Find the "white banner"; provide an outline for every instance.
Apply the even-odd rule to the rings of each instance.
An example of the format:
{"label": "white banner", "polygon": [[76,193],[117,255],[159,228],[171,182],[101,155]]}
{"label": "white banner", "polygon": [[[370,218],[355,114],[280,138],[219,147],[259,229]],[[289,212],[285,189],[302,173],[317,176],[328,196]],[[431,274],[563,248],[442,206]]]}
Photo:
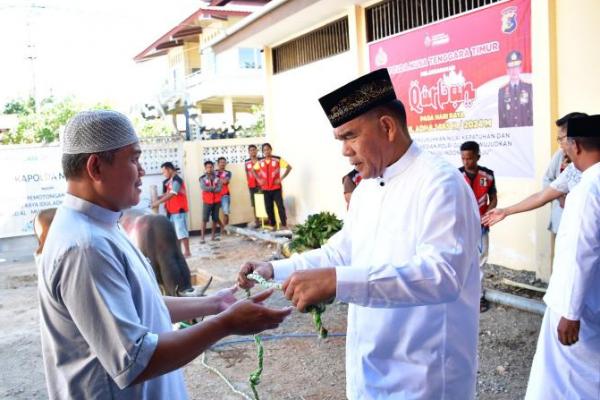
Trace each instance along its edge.
{"label": "white banner", "polygon": [[33,234],[33,219],[36,213],[43,209],[55,207],[61,204],[66,188],[66,182],[62,173],[60,148],[56,146],[46,147],[10,147],[2,148],[0,152],[0,207],[0,238],[27,235]]}
{"label": "white banner", "polygon": [[[0,151],[0,210],[0,238],[28,235],[34,234],[33,227],[33,219],[38,212],[44,209],[57,207],[62,203],[67,185],[62,171],[60,146],[1,146]],[[150,209],[151,199],[150,186],[157,186],[158,195],[162,194],[162,182],[165,178],[159,174],[151,174],[142,177],[142,191],[139,204],[134,208]],[[142,156],[142,163],[147,171],[151,165],[157,164],[154,170],[160,171],[159,165],[169,158],[153,157],[153,148],[149,146],[142,146],[144,152]],[[159,156],[167,157],[171,154],[161,154]]]}

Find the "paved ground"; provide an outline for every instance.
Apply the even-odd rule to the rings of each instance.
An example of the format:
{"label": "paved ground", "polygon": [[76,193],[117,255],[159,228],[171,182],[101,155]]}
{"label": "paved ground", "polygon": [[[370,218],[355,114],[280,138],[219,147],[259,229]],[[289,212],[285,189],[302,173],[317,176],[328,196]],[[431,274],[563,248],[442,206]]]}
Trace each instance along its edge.
{"label": "paved ground", "polygon": [[[45,399],[46,395],[40,348],[36,287],[37,278],[34,263],[30,262],[0,263],[0,366],[0,399]],[[311,337],[302,339],[288,338],[265,342],[265,366],[262,383],[259,387],[262,399],[344,399],[344,337],[336,337],[323,340]],[[494,306],[486,313],[482,314],[480,327],[478,399],[521,399],[524,393],[541,317],[507,308]],[[231,285],[240,264],[247,259],[268,259],[275,249],[262,243],[235,236],[226,236],[220,241],[201,245],[196,237],[192,239],[193,256],[189,261],[191,270],[215,276],[211,290]],[[220,347],[207,353],[207,363],[223,371],[238,389],[248,393],[247,376],[255,367],[256,359],[254,346],[251,342]],[[212,372],[205,369],[198,358],[184,369],[191,399],[240,399]],[[312,334],[313,329],[309,316],[295,312],[279,330],[271,333],[277,335],[301,333]],[[346,305],[334,303],[324,315],[325,326],[333,333],[344,333],[346,324]],[[286,299],[276,294],[270,303],[276,305],[287,305]],[[498,276],[498,270],[494,269],[490,275]]]}

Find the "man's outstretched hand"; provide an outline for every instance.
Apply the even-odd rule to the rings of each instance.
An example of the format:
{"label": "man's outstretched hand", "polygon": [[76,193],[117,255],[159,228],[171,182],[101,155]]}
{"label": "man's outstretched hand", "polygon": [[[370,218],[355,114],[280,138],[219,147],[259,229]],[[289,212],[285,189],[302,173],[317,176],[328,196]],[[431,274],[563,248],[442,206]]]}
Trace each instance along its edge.
{"label": "man's outstretched hand", "polygon": [[272,295],[273,290],[269,289],[258,293],[246,299],[240,300],[232,305],[220,315],[221,320],[225,326],[228,334],[249,335],[258,333],[268,329],[275,329],[290,314],[293,309],[292,307],[288,307],[281,309],[272,308],[264,306],[262,302]]}
{"label": "man's outstretched hand", "polygon": [[501,221],[508,215],[505,209],[500,208],[496,208],[491,210],[490,210],[485,213],[481,220],[482,225],[487,226],[491,226]]}

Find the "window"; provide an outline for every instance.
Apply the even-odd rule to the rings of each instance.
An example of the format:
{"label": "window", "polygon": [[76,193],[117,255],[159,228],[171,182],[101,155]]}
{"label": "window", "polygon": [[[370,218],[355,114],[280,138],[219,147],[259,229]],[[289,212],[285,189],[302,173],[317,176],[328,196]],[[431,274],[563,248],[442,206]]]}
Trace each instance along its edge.
{"label": "window", "polygon": [[273,48],[273,70],[275,74],[320,60],[349,50],[348,18],[345,17],[285,43],[277,47]]}
{"label": "window", "polygon": [[239,64],[240,68],[245,69],[262,69],[262,54],[259,49],[247,48],[239,48]]}

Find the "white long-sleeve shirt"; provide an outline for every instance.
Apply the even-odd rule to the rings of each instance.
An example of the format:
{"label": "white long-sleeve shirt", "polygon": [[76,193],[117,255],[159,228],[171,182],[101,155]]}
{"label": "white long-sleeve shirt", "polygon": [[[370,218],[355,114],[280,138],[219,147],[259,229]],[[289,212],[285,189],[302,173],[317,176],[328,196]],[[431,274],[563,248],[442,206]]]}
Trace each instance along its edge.
{"label": "white long-sleeve shirt", "polygon": [[600,283],[600,163],[597,163],[584,171],[581,176],[581,181],[572,189],[567,197],[565,207],[557,235],[555,255],[553,262],[553,273],[544,300],[550,309],[562,317],[572,320],[580,320],[584,314],[600,323],[600,292],[597,288]]}
{"label": "white long-sleeve shirt", "polygon": [[284,260],[274,262],[275,279],[283,280],[295,270],[318,267],[336,267],[338,300],[349,303],[346,351],[347,395],[349,399],[473,399],[475,390],[480,286],[477,247],[480,234],[480,218],[473,194],[456,168],[426,152],[413,143],[401,158],[386,169],[382,178],[363,180],[353,194],[344,227],[321,248]]}

